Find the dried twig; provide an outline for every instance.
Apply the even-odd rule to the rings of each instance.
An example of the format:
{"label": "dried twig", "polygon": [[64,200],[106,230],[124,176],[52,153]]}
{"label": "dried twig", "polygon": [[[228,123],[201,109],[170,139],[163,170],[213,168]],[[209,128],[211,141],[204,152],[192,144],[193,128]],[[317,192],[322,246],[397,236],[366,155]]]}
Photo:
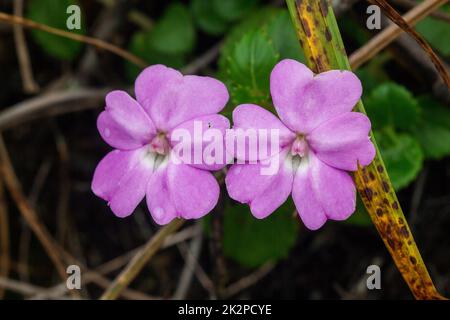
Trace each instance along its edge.
{"label": "dried twig", "polygon": [[[439,59],[428,44],[411,27],[434,11],[442,5],[449,1],[447,0],[426,0],[400,18],[396,20],[396,23],[401,23],[401,28],[395,24],[391,25],[378,34],[365,45],[353,53],[350,57],[350,64],[354,70],[372,58],[394,40],[402,33],[402,28],[406,30],[417,37],[416,40],[420,42],[421,45],[427,48],[426,52],[429,54],[433,62],[448,86],[450,81],[446,72]],[[386,6],[386,1],[370,0],[381,6]],[[388,7],[382,7],[387,10]]]}
{"label": "dried twig", "polygon": [[25,27],[39,30],[60,36],[91,45],[95,46],[95,47],[109,51],[129,61],[142,68],[148,65],[145,61],[133,54],[119,47],[102,40],[95,38],[78,34],[55,28],[24,18],[12,15],[6,13],[0,12],[0,21],[10,24],[16,25],[20,25]]}
{"label": "dried twig", "polygon": [[[85,271],[81,280],[82,286],[83,286],[92,282],[100,275],[106,275],[122,267],[134,257],[145,246],[141,246],[100,265],[93,271]],[[163,249],[180,243],[190,239],[198,235],[202,231],[193,226],[184,229],[174,234],[170,235],[166,238],[162,247]],[[66,283],[64,282],[52,287],[42,294],[34,298],[52,298],[64,295],[67,291]],[[129,294],[134,295],[133,290],[127,289],[122,292],[122,296],[125,298],[132,298]],[[153,298],[158,299],[155,297],[147,296],[148,299]],[[110,284],[103,287],[108,288]]]}
{"label": "dried twig", "polygon": [[23,101],[0,112],[0,132],[4,130],[27,121],[37,118],[44,115],[53,115],[88,108],[98,107],[101,102],[104,101],[105,94],[112,89],[106,88],[101,89],[79,89],[42,95]]}
{"label": "dried twig", "polygon": [[142,250],[137,254],[134,257],[123,271],[119,275],[101,297],[102,300],[115,300],[123,290],[129,285],[158,250],[161,246],[168,235],[171,234],[181,227],[185,220],[177,219],[167,225],[161,228],[154,237],[152,237]]}
{"label": "dried twig", "polygon": [[24,282],[10,279],[3,276],[0,276],[0,287],[10,290],[11,290],[24,295],[27,296],[33,295],[45,292],[45,288],[40,287]]}
{"label": "dried twig", "polygon": [[[191,242],[188,248],[186,245],[187,253],[185,259],[185,265],[181,274],[180,277],[177,288],[172,299],[179,300],[185,299],[187,293],[191,284],[194,273],[195,275],[195,270],[196,264],[200,255],[202,245],[203,241],[202,233],[199,233]],[[202,227],[201,224],[197,223],[197,226]]]}
{"label": "dried twig", "polygon": [[[39,86],[35,81],[33,75],[32,68],[29,55],[26,41],[24,31],[22,26],[17,24],[13,28],[15,44],[16,48],[17,56],[19,63],[21,78],[22,78],[23,88],[26,93],[35,93],[39,91]],[[13,7],[14,15],[21,17],[23,16],[23,0],[14,0]]]}
{"label": "dried twig", "polygon": [[[390,48],[393,57],[399,65],[402,65],[406,71],[412,75],[417,81],[431,88],[434,96],[444,104],[450,104],[450,92],[437,71],[434,65],[426,55],[424,55],[422,49],[413,38],[406,34],[401,34]],[[450,69],[448,65],[444,61],[442,62],[448,73]],[[382,18],[382,26],[387,25],[386,18]]]}
{"label": "dried twig", "polygon": [[[19,276],[20,281],[29,282],[29,268],[28,263],[29,253],[31,238],[31,231],[26,222],[22,218],[21,223],[21,228],[19,244],[18,262],[21,267],[17,270]],[[50,157],[47,157],[40,166],[36,174],[30,189],[28,196],[29,202],[32,207],[36,206],[39,196],[42,190],[47,177],[51,168],[52,164]]]}
{"label": "dried twig", "polygon": [[[418,5],[419,3],[418,1],[414,0],[393,0],[394,4],[398,4],[398,5],[407,9],[411,9]],[[450,23],[450,15],[449,15],[444,12],[440,11],[436,11],[431,13],[430,12],[430,17],[432,17],[441,20],[445,22]]]}
{"label": "dried twig", "polygon": [[268,262],[262,266],[253,273],[247,276],[228,286],[225,291],[225,298],[229,298],[244,290],[253,285],[263,278],[272,271],[275,266],[274,262]]}
{"label": "dried twig", "polygon": [[[209,294],[209,298],[213,299],[217,299],[217,296],[216,296],[214,283],[204,270],[197,260],[195,260],[194,269],[194,271],[195,275],[199,282],[202,286],[208,293]],[[188,247],[185,243],[181,243],[177,246],[181,254],[185,260],[187,260],[191,254]]]}
{"label": "dried twig", "polygon": [[[93,37],[105,41],[109,41],[117,31],[118,28],[121,22],[120,17],[124,11],[123,9],[125,2],[121,1],[115,1],[110,5],[105,7],[99,14],[92,33]],[[99,60],[96,51],[94,47],[89,47],[81,57],[77,73],[79,81],[83,84],[90,75],[95,75],[98,70],[98,64]]]}
{"label": "dried twig", "polygon": [[28,200],[24,195],[18,179],[14,171],[5,145],[2,137],[0,135],[0,171],[1,171],[7,188],[18,207],[23,217],[35,234],[43,246],[56,268],[60,277],[65,280],[67,276],[62,258],[59,254],[60,250],[59,246],[55,242],[46,228],[40,221],[36,213],[31,206]]}
{"label": "dried twig", "polygon": [[191,62],[181,70],[184,74],[191,74],[195,73],[209,65],[213,61],[216,59],[220,52],[220,50],[223,44],[223,42],[219,42],[193,61]]}

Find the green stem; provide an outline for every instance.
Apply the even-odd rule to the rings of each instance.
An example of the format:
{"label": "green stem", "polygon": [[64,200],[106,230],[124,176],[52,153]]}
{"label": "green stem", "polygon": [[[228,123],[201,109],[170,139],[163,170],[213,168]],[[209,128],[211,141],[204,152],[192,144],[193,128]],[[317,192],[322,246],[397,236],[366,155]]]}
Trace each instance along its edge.
{"label": "green stem", "polygon": [[[434,286],[413,237],[410,229],[401,208],[377,146],[372,131],[370,135],[376,149],[376,157],[372,163],[354,173],[354,179],[359,193],[369,214],[381,237],[403,277],[414,295],[418,299],[443,299]],[[333,69],[350,70],[350,66],[331,5],[325,0],[286,0],[292,20],[299,40],[303,48],[307,62],[312,70],[318,73]],[[355,111],[366,114],[362,101],[355,106]]]}

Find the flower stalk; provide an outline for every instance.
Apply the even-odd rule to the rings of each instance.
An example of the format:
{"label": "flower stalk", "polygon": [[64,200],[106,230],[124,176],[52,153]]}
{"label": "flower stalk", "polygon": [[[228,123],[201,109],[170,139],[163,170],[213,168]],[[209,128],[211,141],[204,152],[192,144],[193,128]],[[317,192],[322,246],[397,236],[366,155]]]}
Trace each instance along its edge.
{"label": "flower stalk", "polygon": [[[356,171],[354,177],[357,189],[372,220],[395,263],[416,299],[445,299],[437,291],[427,270],[403,213],[385,167],[372,132],[370,132],[371,139],[376,149],[376,156],[373,162],[369,165]],[[350,70],[350,66],[331,5],[325,0],[286,0],[290,14],[297,36],[304,51],[307,63],[312,70],[317,73],[333,69]],[[354,110],[366,114],[362,101],[360,99]]]}

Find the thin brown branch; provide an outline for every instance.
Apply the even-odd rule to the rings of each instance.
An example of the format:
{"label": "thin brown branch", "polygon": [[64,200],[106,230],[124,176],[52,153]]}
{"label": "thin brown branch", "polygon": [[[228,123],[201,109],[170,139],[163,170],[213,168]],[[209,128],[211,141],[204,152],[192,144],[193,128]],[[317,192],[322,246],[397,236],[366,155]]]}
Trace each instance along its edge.
{"label": "thin brown branch", "polygon": [[144,60],[129,52],[119,47],[102,40],[95,38],[78,34],[55,28],[24,18],[2,12],[0,12],[0,21],[10,24],[15,25],[20,25],[27,28],[30,28],[39,30],[70,39],[88,44],[104,50],[109,51],[125,59],[142,68],[146,67],[148,64]]}
{"label": "thin brown branch", "polygon": [[213,61],[216,59],[220,52],[220,50],[223,44],[223,42],[219,42],[212,47],[196,59],[189,63],[189,64],[182,68],[182,73],[187,74],[191,74],[195,73],[209,65]]}
{"label": "thin brown branch", "polygon": [[[185,299],[191,285],[192,281],[194,275],[197,262],[200,255],[203,241],[202,232],[191,241],[189,246],[186,245],[186,255],[184,258],[185,264],[180,276],[177,287],[172,299],[179,300]],[[201,224],[196,224],[201,228]]]}
{"label": "thin brown branch", "polygon": [[[95,268],[95,271],[85,271],[81,280],[82,286],[87,285],[97,279],[99,275],[102,276],[106,275],[122,267],[134,257],[138,252],[144,248],[144,245],[143,245],[108,261]],[[184,228],[184,229],[174,234],[168,236],[165,240],[162,249],[175,245],[190,239],[198,235],[202,231],[194,226]],[[49,289],[44,293],[35,298],[52,298],[64,295],[68,290],[65,281]],[[127,288],[122,293],[122,297],[131,299],[134,294],[133,290]],[[146,295],[146,299],[157,299],[159,298]],[[104,287],[105,289],[109,287],[110,283]],[[141,294],[141,298],[143,298],[143,294]]]}
{"label": "thin brown branch", "polygon": [[79,89],[59,92],[42,95],[23,101],[0,112],[0,132],[14,126],[40,117],[46,115],[53,115],[81,109],[97,107],[103,102],[105,95],[112,89],[106,88],[101,89]]}
{"label": "thin brown branch", "polygon": [[[427,48],[426,52],[427,52],[441,75],[445,83],[449,86],[450,82],[449,78],[439,59],[429,45],[411,27],[447,2],[449,0],[427,0],[422,3],[408,12],[402,17],[397,12],[396,23],[400,23],[401,27],[395,24],[391,25],[378,34],[365,45],[353,53],[350,57],[350,64],[354,70],[372,58],[393,41],[402,33],[402,28],[411,34],[417,36],[415,38],[421,46]],[[386,10],[393,9],[389,11],[392,15],[395,15],[395,10],[384,2],[376,0],[369,0],[381,6]]]}
{"label": "thin brown branch", "polygon": [[[418,5],[419,3],[418,1],[414,0],[394,0],[393,2],[398,5],[402,7],[407,9],[411,9]],[[449,15],[444,12],[440,11],[436,11],[431,13],[430,12],[430,17],[432,17],[443,21],[447,23],[450,23],[450,15]]]}
{"label": "thin brown branch", "polygon": [[[213,299],[217,299],[215,292],[215,287],[213,282],[209,276],[206,273],[200,264],[198,260],[195,260],[194,267],[194,272],[196,277],[204,289],[208,292],[209,296],[209,298]],[[189,259],[189,257],[193,254],[189,251],[189,247],[184,243],[179,243],[178,248],[181,254],[185,260]]]}
{"label": "thin brown branch", "polygon": [[45,292],[46,289],[41,287],[36,286],[25,282],[15,280],[7,278],[3,276],[0,276],[0,287],[3,288],[19,293],[25,296],[28,296],[37,294]]}
{"label": "thin brown branch", "polygon": [[[103,287],[107,287],[110,286],[110,281],[101,275],[97,273],[89,271],[87,267],[64,250],[52,237],[44,225],[40,221],[36,213],[26,197],[23,194],[22,188],[14,171],[5,145],[0,134],[0,171],[5,182],[7,188],[18,207],[25,220],[40,241],[52,261],[55,265],[59,274],[65,282],[67,275],[65,271],[64,262],[78,265],[86,273],[90,272],[94,282]],[[77,292],[73,291],[69,291],[74,297],[78,296]],[[129,292],[124,292],[121,293],[130,297]],[[130,294],[135,297],[137,295]]]}
{"label": "thin brown branch", "polygon": [[228,286],[225,291],[225,297],[229,298],[235,295],[243,290],[248,288],[255,284],[264,277],[272,271],[275,266],[274,262],[268,262],[262,266],[253,273],[249,275],[244,277],[236,282]]}
{"label": "thin brown branch", "polygon": [[[33,73],[26,41],[24,31],[22,26],[17,24],[18,25],[14,25],[13,30],[17,56],[19,63],[21,77],[24,91],[29,94],[38,92],[39,88],[38,84],[34,81]],[[15,16],[22,17],[23,15],[23,0],[14,0],[13,5],[13,10]]]}
{"label": "thin brown branch", "polygon": [[[432,48],[424,38],[407,22],[405,20],[386,0],[368,0],[371,2],[376,4],[381,7],[385,14],[387,16],[397,25],[413,38],[421,46],[424,51],[429,57],[432,62],[449,89],[450,89],[450,78],[438,55],[434,52]],[[427,3],[430,8],[434,5],[442,5],[448,2],[448,0],[427,0],[422,4],[417,6],[417,9],[423,5],[424,9]]]}
{"label": "thin brown branch", "polygon": [[5,184],[9,192],[16,203],[24,219],[36,235],[46,251],[55,266],[60,277],[65,280],[67,276],[62,258],[58,253],[60,251],[57,245],[46,228],[39,219],[36,213],[31,206],[28,200],[23,193],[22,188],[13,168],[5,145],[2,137],[0,135],[0,171],[2,173]]}
{"label": "thin brown branch", "polygon": [[185,220],[177,219],[163,227],[150,239],[142,250],[137,253],[127,266],[114,281],[110,287],[105,291],[101,297],[102,300],[115,300],[120,294],[135,278],[143,268],[163,244],[166,237],[180,228],[183,224]]}

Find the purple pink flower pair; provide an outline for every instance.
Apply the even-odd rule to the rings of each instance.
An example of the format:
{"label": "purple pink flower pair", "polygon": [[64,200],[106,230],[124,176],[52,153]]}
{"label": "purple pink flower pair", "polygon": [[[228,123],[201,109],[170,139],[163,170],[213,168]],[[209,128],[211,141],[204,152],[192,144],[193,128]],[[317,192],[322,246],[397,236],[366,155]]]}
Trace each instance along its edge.
{"label": "purple pink flower pair", "polygon": [[[233,113],[233,129],[278,129],[280,134],[279,148],[266,157],[259,157],[257,161],[231,165],[225,180],[229,196],[235,200],[249,205],[253,216],[262,219],[273,213],[291,194],[301,219],[308,228],[314,230],[320,228],[328,219],[345,220],[355,211],[356,193],[354,184],[348,172],[369,164],[375,156],[375,149],[369,138],[370,122],[366,115],[351,111],[360,98],[363,89],[359,80],[352,72],[335,70],[316,75],[304,65],[296,61],[287,59],[278,63],[273,70],[270,79],[270,87],[272,98],[278,117],[260,106],[247,104],[236,107]],[[166,224],[176,218],[193,219],[199,218],[210,212],[217,204],[220,190],[219,185],[212,172],[223,169],[227,164],[192,163],[173,161],[176,156],[171,133],[178,129],[194,130],[194,122],[202,122],[204,130],[214,128],[224,132],[231,127],[228,119],[218,114],[227,104],[229,97],[226,86],[216,79],[190,75],[184,76],[179,72],[161,65],[147,67],[138,77],[135,84],[135,100],[125,91],[113,91],[106,96],[106,108],[99,116],[97,122],[98,130],[105,141],[115,149],[102,158],[95,171],[92,186],[93,193],[107,201],[116,216],[123,217],[130,215],[145,197],[150,213],[157,224]],[[267,175],[261,174],[262,163],[270,157],[279,157],[277,174]]]}

